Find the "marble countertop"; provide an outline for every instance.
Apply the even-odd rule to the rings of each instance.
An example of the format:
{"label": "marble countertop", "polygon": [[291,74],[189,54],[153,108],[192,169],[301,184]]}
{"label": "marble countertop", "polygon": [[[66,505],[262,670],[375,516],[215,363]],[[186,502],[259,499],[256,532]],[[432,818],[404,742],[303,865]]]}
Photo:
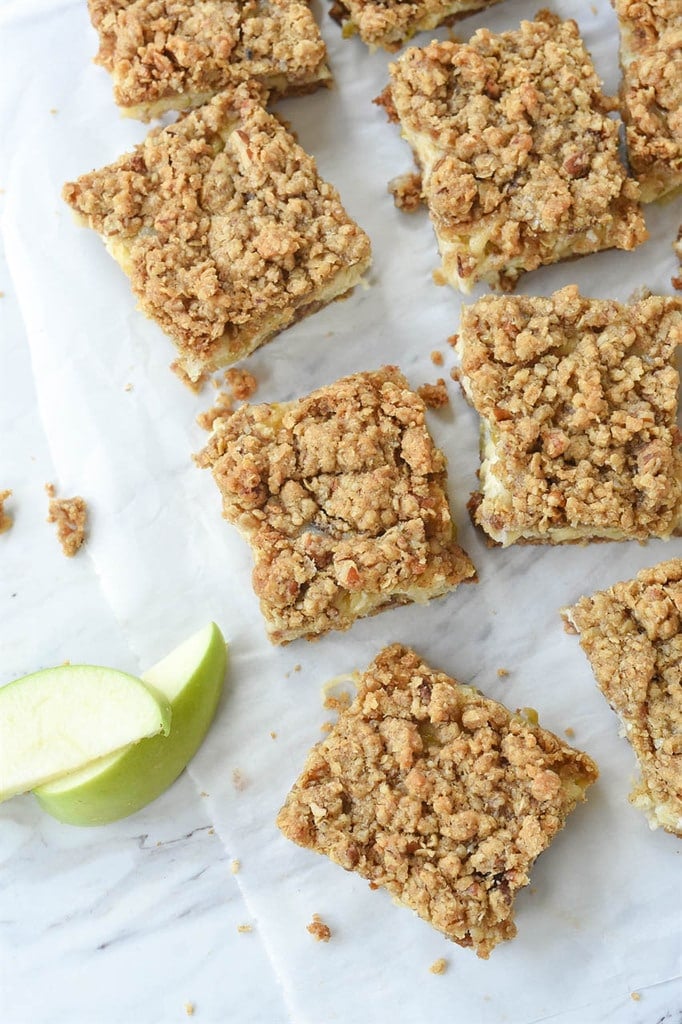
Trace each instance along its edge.
{"label": "marble countertop", "polygon": [[[433,1019],[460,1024],[681,1024],[679,841],[649,829],[626,799],[635,763],[574,639],[562,633],[557,606],[682,550],[682,541],[573,550],[490,552],[471,528],[464,509],[476,465],[476,418],[451,387],[452,409],[430,417],[434,435],[449,457],[451,493],[461,541],[479,568],[482,582],[429,607],[397,609],[316,644],[269,649],[249,583],[250,555],[220,518],[217,494],[189,457],[205,440],[193,419],[211,400],[185,391],[166,369],[173,352],[159,331],[136,312],[127,285],[94,235],[76,228],[58,198],[61,181],[112,158],[145,134],[143,126],[118,119],[105,73],[90,63],[95,44],[82,0],[0,0],[0,206],[7,257],[0,265],[0,486],[12,488],[13,529],[0,539],[0,682],[66,659],[141,670],[212,617],[230,638],[231,662],[226,695],[211,735],[190,768],[164,796],[134,817],[100,829],[69,829],[43,814],[29,795],[0,805],[0,1021],[4,1024],[160,1024],[186,1020],[274,1024],[405,1024]],[[542,722],[558,732],[568,725],[602,767],[601,783],[533,873],[533,886],[519,899],[519,936],[483,964],[362,882],[281,839],[273,817],[325,718],[319,687],[339,672],[365,667],[381,646],[398,638],[415,645],[430,661],[513,706],[538,706]],[[375,261],[367,289],[298,325],[250,359],[262,400],[291,397],[356,369],[397,361],[415,384],[446,374],[428,358],[457,327],[459,299],[429,281],[437,256],[428,220],[398,215],[384,189],[387,179],[409,169],[409,153],[370,101],[385,79],[387,56],[366,54],[357,41],[345,42],[318,5],[340,89],[286,103],[283,110],[374,242]],[[575,281],[586,294],[626,298],[641,283],[670,294],[670,239],[682,216],[680,202],[646,212],[652,238],[639,255],[605,254],[532,274],[521,290],[542,293]],[[87,496],[93,511],[91,539],[76,559],[65,560],[45,519],[47,481]],[[556,1],[558,13],[578,17],[608,89],[615,89],[614,24],[608,3]],[[511,0],[462,24],[462,35],[483,24],[506,29],[536,10],[527,0]],[[304,927],[317,911],[333,926],[333,942],[315,944]],[[441,955],[449,960],[446,975],[434,977],[427,967]]]}

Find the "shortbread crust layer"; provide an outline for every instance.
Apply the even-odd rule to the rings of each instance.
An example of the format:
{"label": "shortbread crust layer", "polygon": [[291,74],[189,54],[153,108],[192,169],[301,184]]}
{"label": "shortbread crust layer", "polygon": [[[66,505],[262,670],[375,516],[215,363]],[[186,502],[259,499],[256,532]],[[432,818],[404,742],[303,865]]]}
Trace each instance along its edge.
{"label": "shortbread crust layer", "polygon": [[599,773],[593,761],[552,734],[424,663],[412,649],[396,644],[383,650],[359,680],[357,696],[349,708],[343,711],[326,739],[313,748],[279,815],[277,824],[287,837],[369,880],[373,888],[381,886],[460,946],[473,947],[480,957],[487,958],[496,944],[517,934],[512,911],[516,892],[529,883],[529,871],[537,856],[546,848]]}
{"label": "shortbread crust layer", "polygon": [[607,116],[614,106],[604,93],[574,21],[562,21],[548,12],[540,12],[535,22],[524,21],[518,30],[495,35],[481,28],[468,43],[435,41],[423,48],[410,48],[391,66],[391,84],[380,99],[390,117],[397,120],[422,172],[422,194],[430,213],[443,262],[436,279],[466,293],[480,280],[502,290],[512,290],[521,273],[564,259],[609,248],[632,249],[648,237],[638,201],[638,185],[628,178],[618,158],[618,123]]}
{"label": "shortbread crust layer", "polygon": [[370,263],[369,237],[347,216],[336,190],[319,177],[314,159],[303,151],[280,122],[266,111],[247,86],[223,94],[164,129],[151,130],[145,141],[117,162],[65,186],[63,196],[85,223],[97,231],[129,277],[141,309],[161,326],[177,345],[180,365],[193,381],[203,373],[237,361],[298,319],[352,290]]}
{"label": "shortbread crust layer", "polygon": [[674,352],[682,340],[682,301],[655,295],[629,305],[585,298],[571,285],[548,298],[486,297],[463,310],[457,350],[461,358],[461,382],[464,392],[481,417],[481,462],[478,491],[470,502],[473,519],[495,543],[536,542],[556,543],[669,537],[679,528],[682,511],[682,464],[676,420],[679,381]]}
{"label": "shortbread crust layer", "polygon": [[590,662],[600,689],[622,722],[625,736],[632,745],[640,766],[641,779],[630,796],[631,803],[645,811],[652,829],[660,827],[682,837],[682,632],[680,622],[682,614],[682,559],[674,559],[639,572],[635,579],[619,583],[607,590],[580,599],[576,605],[562,612],[568,628],[580,633],[580,643]]}
{"label": "shortbread crust layer", "polygon": [[223,499],[223,515],[242,532],[252,549],[255,561],[253,582],[271,641],[284,644],[299,637],[313,638],[331,629],[348,629],[355,620],[394,605],[416,602],[424,603],[475,577],[475,568],[457,542],[446,493],[445,457],[434,445],[425,424],[425,405],[394,366],[352,375],[291,403],[244,406],[228,418],[216,421],[215,432],[197,462],[211,469]]}

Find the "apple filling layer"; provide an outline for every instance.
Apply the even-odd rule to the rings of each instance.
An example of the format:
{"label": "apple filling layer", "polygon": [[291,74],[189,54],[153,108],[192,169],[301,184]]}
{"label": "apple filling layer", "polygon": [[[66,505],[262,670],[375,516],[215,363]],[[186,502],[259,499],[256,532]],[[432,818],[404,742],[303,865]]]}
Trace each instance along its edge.
{"label": "apple filling layer", "polygon": [[425,424],[425,406],[396,368],[388,367],[378,371],[353,375],[321,389],[298,401],[277,405],[244,406],[230,417],[217,421],[214,435],[198,458],[199,464],[211,468],[222,495],[224,516],[241,530],[251,545],[255,559],[253,581],[271,641],[284,644],[298,637],[312,638],[331,629],[348,629],[355,620],[396,604],[428,601],[475,577],[474,567],[457,543],[445,490],[445,458],[433,443]]}
{"label": "apple filling layer", "polygon": [[635,182],[628,179],[618,157],[618,124],[608,116],[613,104],[604,95],[575,23],[545,12],[533,22],[523,22],[518,30],[495,35],[481,28],[467,44],[448,41],[408,50],[391,66],[391,82],[380,100],[392,118],[397,119],[422,171],[422,196],[427,203],[442,257],[441,280],[466,293],[479,281],[510,291],[522,273],[570,257],[610,248],[632,249],[647,238]]}
{"label": "apple filling layer", "polygon": [[676,347],[682,340],[682,301],[653,296],[626,307],[613,301],[584,299],[573,285],[547,298],[485,298],[464,309],[457,348],[462,360],[462,388],[482,419],[479,489],[470,502],[473,519],[495,543],[536,542],[557,543],[670,537],[682,524],[682,464],[676,420],[679,379],[674,360]]}
{"label": "apple filling layer", "polygon": [[370,263],[370,244],[366,234],[347,216],[336,190],[319,177],[314,159],[305,153],[276,118],[266,112],[252,89],[242,85],[233,92],[223,93],[167,128],[153,130],[142,144],[116,163],[65,185],[64,196],[83,222],[98,231],[129,277],[142,309],[170,335],[178,348],[180,365],[194,381],[206,371],[235,362],[299,318],[353,289]]}

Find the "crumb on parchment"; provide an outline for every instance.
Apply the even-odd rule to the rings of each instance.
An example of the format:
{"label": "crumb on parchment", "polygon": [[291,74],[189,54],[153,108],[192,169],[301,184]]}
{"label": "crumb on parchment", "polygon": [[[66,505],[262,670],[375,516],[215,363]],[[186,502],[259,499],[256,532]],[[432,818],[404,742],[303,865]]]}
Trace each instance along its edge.
{"label": "crumb on parchment", "polygon": [[10,489],[0,490],[0,534],[8,531],[13,526],[13,519],[5,510],[5,502],[11,497],[13,492]]}
{"label": "crumb on parchment", "polygon": [[244,923],[237,926],[237,931],[242,934],[252,933],[254,927],[248,923]]}
{"label": "crumb on parchment", "polygon": [[234,410],[234,404],[232,395],[220,390],[215,398],[214,404],[208,409],[198,414],[196,418],[197,424],[203,429],[209,432],[213,430],[216,420],[230,416]]}
{"label": "crumb on parchment", "polygon": [[322,854],[388,892],[462,947],[472,947],[485,959],[498,942],[514,937],[513,905],[516,892],[528,883],[532,864],[560,830],[599,773],[593,760],[556,736],[425,664],[413,650],[396,643],[381,652],[360,679],[356,698],[327,736],[313,748],[276,821],[283,834],[299,845]]}
{"label": "crumb on parchment", "polygon": [[443,378],[439,378],[434,384],[429,383],[425,383],[418,388],[417,392],[428,408],[433,409],[441,408],[449,404],[449,397],[446,385]]}
{"label": "crumb on parchment", "polygon": [[407,173],[393,178],[389,183],[388,189],[394,200],[395,206],[400,210],[407,213],[415,212],[422,204],[421,187],[421,173]]}
{"label": "crumb on parchment", "polygon": [[448,963],[445,958],[437,958],[432,964],[429,969],[432,974],[437,975],[441,975],[445,973],[447,969]]}
{"label": "crumb on parchment", "polygon": [[505,678],[509,676],[509,670],[505,668],[502,667],[497,669],[497,674],[499,678]]}
{"label": "crumb on parchment", "polygon": [[184,1003],[184,1010],[187,1016],[193,1016],[195,1012],[195,1004],[189,1001]]}
{"label": "crumb on parchment", "polygon": [[444,362],[444,357],[442,353],[438,350],[433,350],[430,355],[431,361],[434,365],[438,366],[442,366]]}
{"label": "crumb on parchment", "polygon": [[330,927],[322,920],[319,914],[315,913],[311,923],[307,925],[307,931],[314,937],[317,942],[328,942],[332,934]]}
{"label": "crumb on parchment", "polygon": [[233,859],[231,862],[231,873],[234,875],[238,874],[241,868],[241,861],[238,859]]}
{"label": "crumb on parchment", "polygon": [[68,557],[73,557],[81,547],[85,539],[88,511],[87,503],[81,496],[59,499],[55,497],[55,489],[53,484],[49,483],[44,486],[49,499],[47,522],[57,524],[57,535],[64,554]]}
{"label": "crumb on parchment", "polygon": [[234,398],[239,401],[246,401],[254,394],[258,386],[257,378],[250,372],[244,369],[236,368],[229,368],[224,375],[225,384],[228,386]]}

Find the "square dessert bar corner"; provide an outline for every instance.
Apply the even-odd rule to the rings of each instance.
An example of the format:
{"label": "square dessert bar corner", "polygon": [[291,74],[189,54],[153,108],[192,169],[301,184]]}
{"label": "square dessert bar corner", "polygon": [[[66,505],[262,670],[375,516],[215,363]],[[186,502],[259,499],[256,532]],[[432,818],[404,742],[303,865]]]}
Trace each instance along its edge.
{"label": "square dessert bar corner", "polygon": [[324,43],[307,0],[204,0],[199,4],[189,0],[89,0],[90,15],[100,43],[96,61],[113,75],[115,101],[126,115],[147,121],[169,110],[185,110],[200,106],[216,94],[236,82],[257,79],[274,97],[306,92],[331,82]]}
{"label": "square dessert bar corner", "polygon": [[677,416],[679,380],[674,354],[682,339],[682,300],[654,295],[631,304],[583,298],[572,285],[548,298],[486,297],[464,309],[457,349],[461,358],[461,383],[465,394],[481,417],[481,460],[478,491],[469,503],[473,519],[495,544],[585,542],[591,540],[666,539],[679,530],[682,513],[682,464]]}
{"label": "square dessert bar corner", "polygon": [[224,93],[165,128],[157,128],[130,154],[65,186],[63,196],[83,223],[95,229],[128,275],[141,309],[168,333],[178,348],[180,366],[193,381],[206,372],[238,361],[297,320],[351,291],[370,264],[370,240],[346,213],[335,188],[319,177],[315,160],[300,147],[278,119],[263,109],[258,88],[244,85]]}
{"label": "square dessert bar corner", "polygon": [[630,796],[631,802],[645,812],[652,829],[660,827],[682,838],[682,559],[673,559],[639,572],[635,579],[618,583],[609,589],[581,599],[573,606],[562,611],[568,631],[580,633],[580,643],[588,658],[600,689],[623,723],[624,734],[631,744],[639,762],[641,777]]}
{"label": "square dessert bar corner", "polygon": [[383,650],[360,679],[356,698],[323,741],[313,748],[277,819],[286,837],[382,887],[453,941],[487,958],[495,945],[516,935],[513,913],[515,895],[529,880],[531,865],[564,826],[567,817],[599,774],[591,758],[565,744],[560,738],[429,666],[411,649],[397,644]]}
{"label": "square dessert bar corner", "polygon": [[445,457],[434,445],[425,425],[425,405],[396,368],[387,366],[379,371],[360,373],[328,385],[299,400],[284,404],[244,406],[229,418],[218,421],[215,432],[197,462],[211,468],[223,499],[223,515],[238,527],[251,546],[255,560],[253,582],[271,641],[284,644],[299,637],[313,638],[332,629],[347,629],[359,618],[398,604],[425,602],[448,592],[461,582],[475,578],[475,568],[456,541],[446,493]]}
{"label": "square dessert bar corner", "polygon": [[503,290],[512,290],[521,273],[571,257],[611,248],[632,249],[647,238],[635,181],[628,179],[618,157],[618,124],[608,116],[614,105],[601,91],[601,85],[574,21],[562,21],[545,10],[533,21],[523,21],[519,29],[493,36],[486,28],[477,31],[468,43],[435,41],[423,48],[409,48],[391,67],[390,85],[380,99],[391,118],[397,120],[422,172],[422,194],[430,213],[442,260],[441,281],[467,293],[480,280]]}
{"label": "square dessert bar corner", "polygon": [[409,4],[399,0],[335,0],[330,13],[342,26],[344,36],[359,35],[363,42],[373,49],[380,47],[390,52],[396,51],[416,33],[433,29],[442,24],[447,24],[483,8],[491,6],[500,0],[413,0]]}

